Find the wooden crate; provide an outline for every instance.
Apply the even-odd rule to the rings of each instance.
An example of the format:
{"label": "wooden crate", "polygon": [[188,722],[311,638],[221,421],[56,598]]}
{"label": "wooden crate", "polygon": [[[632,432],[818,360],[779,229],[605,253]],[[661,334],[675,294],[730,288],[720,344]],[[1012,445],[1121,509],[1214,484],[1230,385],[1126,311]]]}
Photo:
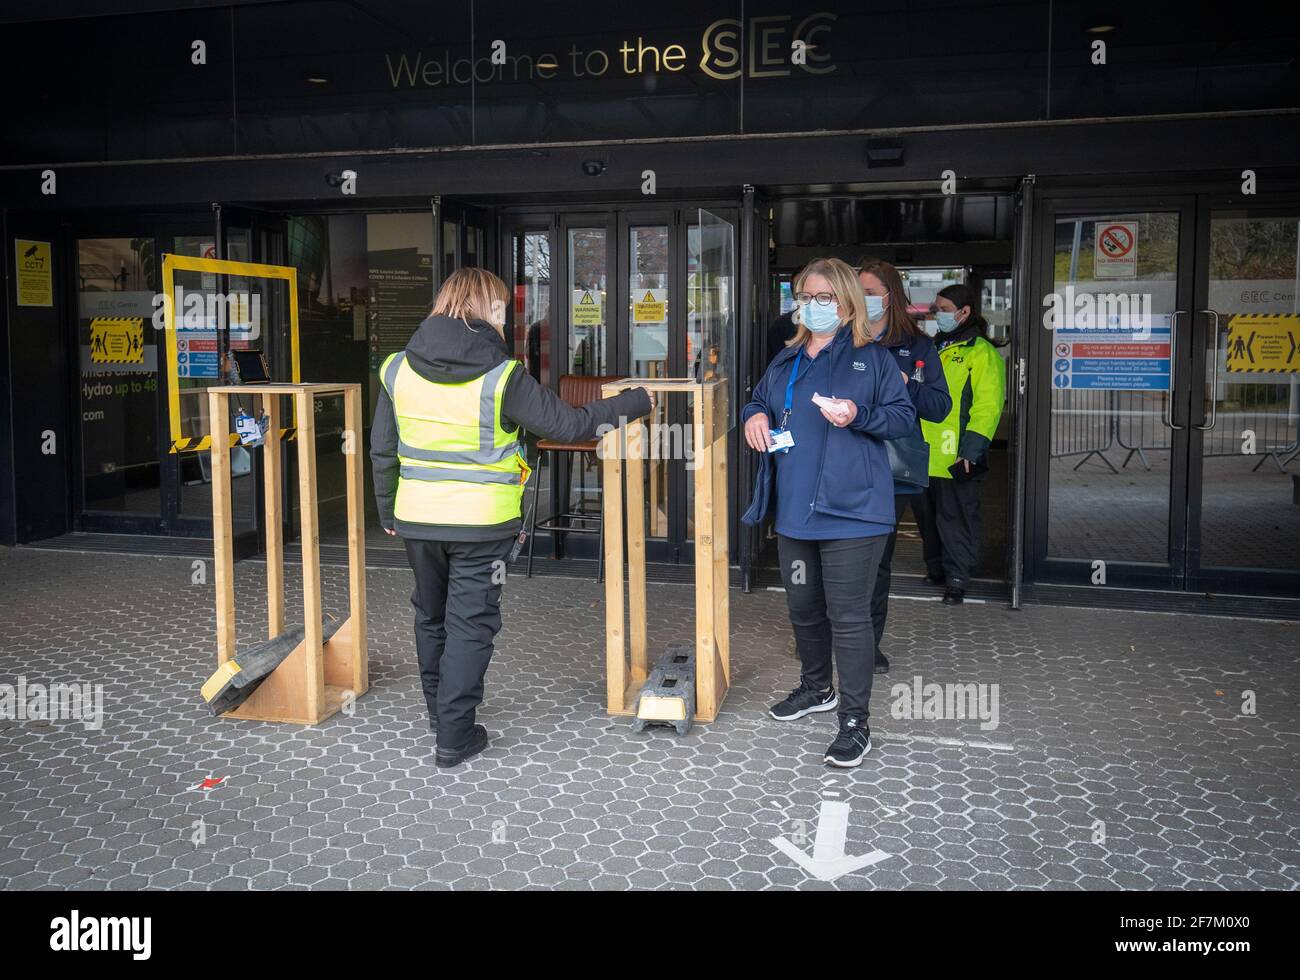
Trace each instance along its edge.
{"label": "wooden crate", "polygon": [[[244,703],[221,717],[315,725],[337,712],[350,699],[358,698],[369,688],[366,616],[361,396],[359,384],[270,384],[207,388],[210,419],[215,420],[211,451],[218,666],[235,654],[235,626],[230,469],[231,439],[217,437],[227,425],[230,396],[252,403],[254,416],[264,412],[270,417],[263,453],[268,611],[268,639],[284,630],[284,604],[280,398],[293,397],[298,430],[299,485],[305,626],[305,639]],[[315,398],[342,394],[345,412],[343,443],[347,484],[350,614],[327,644],[322,642],[322,614],[316,472]]]}
{"label": "wooden crate", "polygon": [[[727,458],[727,380],[625,379],[603,386],[607,397],[631,387],[644,387],[661,395],[686,393],[692,400],[695,470],[687,474],[694,479],[695,577],[696,722],[714,721],[729,687],[729,596]],[[643,479],[649,436],[643,419],[602,436],[601,449],[604,471],[604,528],[606,579],[607,711],[615,715],[630,715],[648,674],[645,542],[645,496]],[[624,596],[624,557],[627,561],[627,600]]]}

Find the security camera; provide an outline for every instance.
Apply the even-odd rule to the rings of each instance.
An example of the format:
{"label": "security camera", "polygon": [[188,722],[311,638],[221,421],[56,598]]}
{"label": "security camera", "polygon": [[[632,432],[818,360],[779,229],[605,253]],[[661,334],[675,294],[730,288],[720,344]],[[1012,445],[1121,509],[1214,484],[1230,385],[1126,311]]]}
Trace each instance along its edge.
{"label": "security camera", "polygon": [[606,167],[604,162],[599,160],[589,160],[582,163],[582,170],[587,176],[594,177],[602,175],[605,171]]}

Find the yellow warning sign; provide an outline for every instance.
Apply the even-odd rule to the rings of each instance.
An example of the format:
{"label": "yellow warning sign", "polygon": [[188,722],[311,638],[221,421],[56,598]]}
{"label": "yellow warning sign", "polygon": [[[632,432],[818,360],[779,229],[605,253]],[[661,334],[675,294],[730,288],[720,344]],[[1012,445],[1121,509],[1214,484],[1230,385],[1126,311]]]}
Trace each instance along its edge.
{"label": "yellow warning sign", "polygon": [[17,306],[53,307],[51,247],[49,242],[15,239]]}
{"label": "yellow warning sign", "polygon": [[125,363],[144,364],[143,318],[96,318],[91,321],[91,333],[90,354],[92,363]]}
{"label": "yellow warning sign", "polygon": [[1227,333],[1225,366],[1228,371],[1242,373],[1300,373],[1300,314],[1240,314],[1229,317]]}
{"label": "yellow warning sign", "polygon": [[666,321],[667,289],[647,289],[640,300],[635,302],[633,306],[633,323],[660,323]]}
{"label": "yellow warning sign", "polygon": [[603,323],[603,308],[601,300],[592,290],[574,289],[573,293],[572,312],[572,326],[595,326]]}

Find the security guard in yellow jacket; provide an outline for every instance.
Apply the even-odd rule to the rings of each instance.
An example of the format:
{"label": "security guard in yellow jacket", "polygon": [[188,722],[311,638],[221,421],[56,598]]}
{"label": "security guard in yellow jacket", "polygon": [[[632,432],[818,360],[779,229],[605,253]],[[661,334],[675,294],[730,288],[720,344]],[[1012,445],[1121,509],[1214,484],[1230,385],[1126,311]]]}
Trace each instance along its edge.
{"label": "security guard in yellow jacket", "polygon": [[982,535],[980,516],[980,493],[990,444],[996,432],[1005,400],[1005,363],[986,336],[988,323],[976,312],[977,296],[966,284],[953,284],[940,291],[936,300],[936,344],[953,404],[948,416],[940,422],[922,421],[922,431],[930,450],[929,483],[926,492],[927,504],[921,525],[924,558],[928,569],[927,582],[945,585],[943,603],[960,604],[980,558]]}
{"label": "security guard in yellow jacket", "polygon": [[421,323],[404,350],[388,357],[380,369],[381,388],[371,432],[371,455],[380,523],[388,533],[402,536],[414,577],[415,636],[423,689],[437,744],[435,763],[441,767],[454,766],[487,747],[487,731],[474,720],[483,696],[483,680],[501,624],[499,604],[509,552],[521,526],[521,502],[529,471],[520,442],[520,429],[560,442],[592,440],[599,426],[621,424],[649,413],[653,404],[647,391],[637,388],[575,410],[533,379],[510,354],[503,335],[508,289],[498,277],[477,268],[455,270],[440,289],[431,315]]}

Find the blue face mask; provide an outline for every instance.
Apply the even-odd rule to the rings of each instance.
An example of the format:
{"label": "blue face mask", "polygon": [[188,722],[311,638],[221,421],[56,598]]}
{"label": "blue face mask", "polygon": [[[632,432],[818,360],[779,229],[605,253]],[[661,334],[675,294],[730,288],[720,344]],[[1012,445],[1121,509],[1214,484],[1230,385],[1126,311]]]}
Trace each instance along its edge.
{"label": "blue face mask", "polygon": [[946,333],[952,332],[957,326],[956,316],[955,312],[943,311],[941,310],[936,312],[935,322],[939,331]]}
{"label": "blue face mask", "polygon": [[865,295],[865,300],[868,319],[872,321],[878,321],[883,317],[885,312],[884,297],[869,295]]}
{"label": "blue face mask", "polygon": [[803,323],[812,333],[823,334],[836,330],[840,324],[838,304],[823,306],[814,302],[801,307],[801,318]]}

